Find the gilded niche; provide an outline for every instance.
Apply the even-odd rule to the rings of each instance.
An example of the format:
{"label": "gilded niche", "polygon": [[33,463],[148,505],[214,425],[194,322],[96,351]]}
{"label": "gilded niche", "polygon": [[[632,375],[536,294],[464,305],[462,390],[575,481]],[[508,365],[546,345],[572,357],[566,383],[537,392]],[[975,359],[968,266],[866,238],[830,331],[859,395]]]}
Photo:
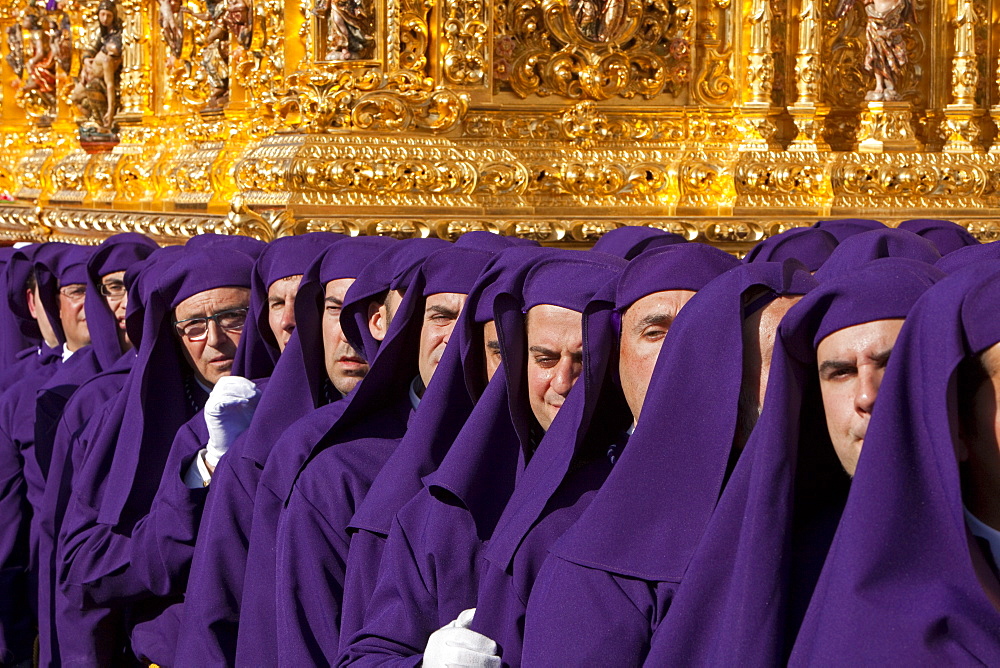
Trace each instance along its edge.
{"label": "gilded niche", "polygon": [[372,0],[315,0],[312,10],[315,21],[315,30],[316,60],[321,61],[338,61],[369,60],[375,57],[376,36],[375,25],[376,11]]}
{"label": "gilded niche", "polygon": [[617,97],[628,99],[639,97],[651,99],[662,94],[679,97],[691,79],[692,63],[691,33],[694,20],[691,0],[511,0],[497,4],[494,49],[495,92],[510,91],[521,97],[554,95],[577,100],[605,100]]}

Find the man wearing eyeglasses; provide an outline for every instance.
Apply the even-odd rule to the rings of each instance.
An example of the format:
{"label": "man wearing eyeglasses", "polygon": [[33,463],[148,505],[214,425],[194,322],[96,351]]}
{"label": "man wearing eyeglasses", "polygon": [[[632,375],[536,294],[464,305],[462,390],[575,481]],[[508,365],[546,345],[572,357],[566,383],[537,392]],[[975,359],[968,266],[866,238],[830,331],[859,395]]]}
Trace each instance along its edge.
{"label": "man wearing eyeglasses", "polygon": [[[27,574],[37,570],[37,532],[32,529],[32,508],[38,508],[44,488],[44,476],[36,458],[34,431],[36,393],[74,352],[89,343],[85,318],[82,314],[83,299],[76,295],[76,287],[85,287],[85,268],[91,249],[60,243],[48,243],[39,248],[34,257],[26,292],[28,312],[37,322],[45,343],[33,365],[24,367],[21,378],[0,395],[0,507],[0,570],[4,575],[0,580],[0,601],[7,603],[0,611],[0,656],[13,659],[12,664],[29,657],[34,634],[33,603],[37,594],[36,581]],[[26,649],[28,655],[19,657]]]}
{"label": "man wearing eyeglasses", "polygon": [[[39,583],[38,602],[39,644],[39,665],[59,665],[63,663],[56,632],[57,616],[55,569],[55,541],[72,488],[74,470],[72,460],[75,444],[84,427],[106,402],[121,388],[135,354],[124,330],[124,312],[127,301],[123,274],[153,253],[159,246],[145,235],[124,232],[108,238],[97,247],[87,264],[85,297],[82,301],[84,320],[91,338],[91,345],[79,349],[37,393],[35,425],[35,454],[45,478],[45,488],[40,507],[34,508],[33,528],[38,536]],[[61,289],[61,294],[79,299],[79,284],[69,284]],[[114,371],[97,378],[101,371]]]}

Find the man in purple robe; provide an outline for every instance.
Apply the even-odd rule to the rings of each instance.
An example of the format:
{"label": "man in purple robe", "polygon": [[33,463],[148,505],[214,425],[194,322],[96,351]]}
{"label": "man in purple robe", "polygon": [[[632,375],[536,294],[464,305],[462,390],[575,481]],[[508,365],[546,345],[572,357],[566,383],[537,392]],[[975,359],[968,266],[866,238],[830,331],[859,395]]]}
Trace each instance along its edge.
{"label": "man in purple robe", "polygon": [[[324,356],[323,364],[307,364],[302,373],[307,377],[317,378],[316,387],[326,387],[330,398],[269,441],[256,441],[253,456],[264,468],[255,491],[242,599],[240,603],[239,631],[236,638],[236,663],[278,663],[275,598],[276,536],[279,515],[298,472],[322,437],[338,421],[350,401],[333,400],[347,392],[348,398],[356,396],[368,360],[372,360],[381,348],[387,328],[424,259],[433,251],[451,246],[442,240],[414,239],[394,243],[365,265],[352,282],[336,279],[326,283],[324,303],[322,337],[330,345],[309,345],[302,339],[302,350]],[[309,406],[301,402],[294,410],[304,411]],[[329,378],[329,384],[319,382],[324,377]]]}
{"label": "man in purple robe", "polygon": [[578,382],[533,456],[483,554],[488,562],[479,587],[475,618],[470,628],[496,641],[504,666],[519,666],[526,607],[537,572],[554,541],[580,516],[610,471],[627,440],[627,430],[639,417],[658,353],[673,320],[694,294],[712,280],[740,263],[731,255],[702,244],[685,244],[647,251],[632,260],[617,283],[613,282],[596,295],[584,311],[584,384]]}
{"label": "man in purple robe", "polygon": [[341,640],[351,637],[363,625],[365,609],[376,584],[377,569],[394,516],[423,486],[422,478],[437,469],[500,363],[500,354],[493,310],[493,299],[522,277],[529,267],[552,251],[522,247],[502,251],[492,259],[470,291],[453,335],[435,372],[435,382],[429,385],[403,439],[374,481],[349,526],[350,539],[340,625]]}
{"label": "man in purple robe", "polygon": [[493,302],[502,362],[440,466],[424,480],[426,486],[396,514],[385,547],[375,590],[366,612],[364,627],[346,642],[340,663],[379,663],[389,660],[422,661],[430,665],[459,662],[466,651],[487,662],[496,650],[495,642],[468,628],[480,578],[481,551],[526,465],[582,372],[582,311],[592,296],[621,272],[625,262],[599,252],[552,251],[524,268],[524,278],[508,286]]}
{"label": "man in purple robe", "polygon": [[[32,271],[33,285],[28,300],[29,312],[37,319],[39,329],[51,345],[33,368],[23,368],[30,373],[13,384],[0,397],[0,448],[4,461],[0,470],[6,480],[0,499],[5,519],[3,545],[0,552],[0,569],[11,574],[14,584],[27,576],[26,590],[8,592],[17,616],[29,613],[33,621],[37,606],[38,576],[38,536],[34,510],[39,508],[44,490],[44,476],[35,453],[35,394],[61,367],[65,360],[90,342],[83,313],[86,263],[91,250],[66,244],[52,243],[43,245],[35,254]],[[0,626],[9,626],[6,621],[0,620]],[[26,642],[11,637],[10,642]]]}
{"label": "man in purple robe", "polygon": [[[59,425],[66,405],[77,388],[104,369],[110,369],[131,346],[124,328],[127,299],[125,293],[124,275],[127,270],[153,253],[157,246],[153,241],[139,234],[126,233],[110,237],[99,245],[87,264],[87,288],[84,306],[91,344],[75,353],[36,394],[35,449],[46,480],[40,507],[34,509],[34,524],[39,542],[39,663],[46,666],[61,663],[56,646],[52,601],[55,590],[55,566],[54,543],[59,522],[68,496],[72,467],[67,468],[68,447],[65,441],[56,449],[56,439]],[[89,407],[96,408],[98,404],[88,397]]]}
{"label": "man in purple robe", "polygon": [[117,306],[126,310],[124,345],[129,347],[110,368],[83,384],[66,405],[55,439],[53,459],[43,501],[45,512],[41,521],[42,529],[57,537],[52,578],[56,581],[52,602],[52,620],[55,639],[52,643],[52,663],[63,665],[95,665],[111,659],[113,649],[125,647],[128,643],[120,637],[120,611],[104,609],[81,610],[79,605],[68,598],[58,583],[60,564],[59,545],[65,542],[61,533],[63,520],[76,485],[75,481],[90,450],[91,441],[97,436],[104,416],[113,406],[115,398],[125,385],[130,371],[137,357],[135,348],[141,345],[145,304],[154,290],[160,275],[184,252],[180,246],[161,248],[144,261],[133,264],[122,278],[129,291]]}
{"label": "man in purple robe", "polygon": [[279,519],[277,554],[277,618],[279,662],[291,664],[333,662],[339,651],[339,620],[348,548],[348,524],[382,466],[397,447],[436,370],[450,339],[468,293],[492,254],[456,246],[431,254],[423,263],[393,316],[368,375],[355,392],[334,426],[315,445],[313,455],[299,473]]}
{"label": "man in purple robe", "polygon": [[817,284],[800,263],[789,259],[783,263],[753,263],[734,268],[702,288],[677,316],[661,349],[636,427],[615,467],[579,520],[555,543],[541,570],[528,602],[522,660],[524,665],[593,664],[640,665],[648,652],[652,636],[666,612],[691,555],[713,511],[732,466],[751,433],[764,399],[774,335],[781,318],[799,297]]}
{"label": "man in purple robe", "polygon": [[657,629],[647,661],[665,665],[714,665],[726,661],[754,665],[785,664],[841,513],[886,368],[904,318],[918,298],[945,274],[923,263],[898,257],[876,260],[852,274],[821,284],[791,309],[779,327],[764,410],[726,488],[666,616]]}
{"label": "man in purple robe", "polygon": [[896,342],[879,390],[878,409],[872,416],[845,508],[789,660],[790,665],[996,665],[1000,660],[1000,583],[997,578],[1000,514],[995,484],[998,479],[998,377],[996,361],[1000,329],[995,315],[1000,305],[1000,264],[991,259],[962,269],[930,288],[912,308]]}
{"label": "man in purple robe", "polygon": [[367,370],[367,365],[360,359],[343,337],[339,325],[339,309],[347,290],[364,267],[395,242],[386,238],[338,239],[321,252],[304,271],[294,306],[296,327],[279,358],[247,432],[237,440],[212,474],[212,485],[195,548],[188,589],[198,594],[186,597],[182,624],[178,639],[177,658],[178,664],[234,665],[237,629],[256,490],[267,454],[284,429],[306,413],[350,391]]}
{"label": "man in purple robe", "polygon": [[247,313],[252,258],[214,246],[198,252],[188,252],[162,274],[146,305],[141,347],[127,385],[110,410],[101,417],[103,422],[80,472],[60,538],[61,583],[63,590],[80,608],[129,608],[133,650],[149,661],[171,663],[176,636],[156,628],[171,600],[182,592],[187,570],[177,573],[177,565],[188,559],[207,490],[202,486],[191,490],[192,471],[202,474],[210,465],[202,445],[222,449],[216,440],[227,437],[227,416],[241,419],[254,389],[238,386],[216,404],[220,410],[214,425],[197,415],[215,386],[231,391],[221,380],[229,375]]}

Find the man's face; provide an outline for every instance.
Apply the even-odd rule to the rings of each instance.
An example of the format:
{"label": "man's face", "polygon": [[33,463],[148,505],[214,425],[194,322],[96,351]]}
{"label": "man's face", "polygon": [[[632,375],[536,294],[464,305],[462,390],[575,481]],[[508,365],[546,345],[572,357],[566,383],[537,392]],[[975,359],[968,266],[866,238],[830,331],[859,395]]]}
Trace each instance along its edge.
{"label": "man's face", "polygon": [[[213,386],[221,378],[230,374],[243,327],[227,330],[214,321],[207,321],[207,334],[200,340],[193,340],[177,332],[186,359],[200,381],[209,386]],[[225,287],[211,289],[194,295],[181,302],[174,310],[174,319],[179,322],[210,316],[229,311],[248,308],[250,293],[249,289],[238,287]]]}
{"label": "man's face", "polygon": [[842,465],[849,475],[854,475],[874,404],[890,354],[903,324],[904,319],[887,319],[869,322],[841,329],[825,337],[817,346],[817,363],[821,393],[828,431],[835,451]]}
{"label": "man's face", "polygon": [[619,373],[624,395],[636,422],[638,421],[644,400],[657,359],[665,337],[675,317],[695,292],[688,290],[671,290],[650,294],[634,302],[622,316],[621,327]]}
{"label": "man's face", "polygon": [[738,423],[735,446],[742,448],[753,429],[763,406],[776,333],[781,320],[790,308],[801,299],[801,295],[790,297],[779,297],[746,318],[743,324],[743,373],[740,393]]}
{"label": "man's face", "polygon": [[423,322],[420,335],[418,365],[420,377],[425,387],[429,386],[432,377],[443,354],[468,295],[457,293],[438,293],[426,296]]}
{"label": "man's face", "polygon": [[55,331],[48,318],[41,301],[37,287],[32,290],[27,290],[26,293],[27,304],[31,315],[37,322],[44,342],[51,348],[58,345],[58,340]]}
{"label": "man's face", "polygon": [[343,278],[328,282],[325,288],[324,314],[322,320],[322,329],[326,372],[335,389],[343,395],[347,395],[367,373],[369,367],[348,342],[341,329],[340,316],[344,297],[355,279],[351,278]]}
{"label": "man's face", "polygon": [[489,382],[498,369],[502,361],[501,353],[495,321],[491,320],[483,325],[484,354],[486,378],[487,382]]}
{"label": "man's face", "polygon": [[294,301],[303,275],[284,277],[276,281],[268,288],[268,320],[270,328],[278,344],[279,351],[283,352],[295,328],[295,322]]}
{"label": "man's face", "polygon": [[128,300],[127,291],[124,284],[124,271],[109,273],[102,277],[102,293],[109,308],[116,320],[118,340],[123,353],[133,347],[128,335],[125,322]]}
{"label": "man's face", "polygon": [[86,284],[79,283],[63,285],[59,289],[58,303],[59,307],[59,317],[66,339],[66,348],[72,352],[90,344],[90,337],[84,308],[86,293]]}
{"label": "man's face", "polygon": [[544,430],[548,429],[582,371],[583,365],[582,313],[551,305],[540,305],[529,309],[527,316],[527,381],[530,407],[538,423]]}

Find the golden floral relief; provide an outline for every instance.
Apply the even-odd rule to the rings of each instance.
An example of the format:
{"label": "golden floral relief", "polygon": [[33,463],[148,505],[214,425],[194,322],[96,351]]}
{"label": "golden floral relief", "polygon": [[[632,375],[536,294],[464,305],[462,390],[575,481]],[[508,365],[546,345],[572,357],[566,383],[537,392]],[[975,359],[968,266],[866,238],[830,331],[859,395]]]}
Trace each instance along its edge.
{"label": "golden floral relief", "polygon": [[681,97],[691,78],[691,34],[693,27],[693,9],[689,0],[514,0],[501,1],[496,4],[494,36],[494,91],[511,91],[521,97],[557,95],[577,100],[603,100],[619,97],[627,99],[638,97],[651,99],[665,93],[673,97]]}

